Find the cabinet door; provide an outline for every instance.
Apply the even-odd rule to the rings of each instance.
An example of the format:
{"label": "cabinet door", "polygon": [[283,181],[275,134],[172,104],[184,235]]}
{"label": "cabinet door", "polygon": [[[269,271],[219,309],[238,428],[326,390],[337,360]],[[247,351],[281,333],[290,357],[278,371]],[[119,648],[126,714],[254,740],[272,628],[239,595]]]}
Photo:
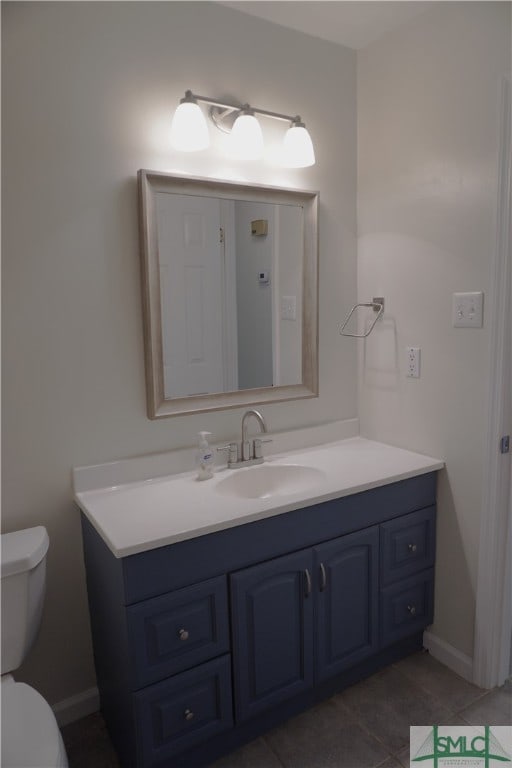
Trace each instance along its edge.
{"label": "cabinet door", "polygon": [[235,573],[231,577],[231,587],[233,622],[233,662],[236,716],[238,721],[245,720],[311,687],[313,683],[313,655],[312,651],[313,629],[312,550],[308,549],[251,567]]}
{"label": "cabinet door", "polygon": [[378,647],[378,548],[379,544],[378,525],[331,541],[314,548],[316,570],[319,576],[316,670],[318,680],[324,680],[361,661],[375,652]]}

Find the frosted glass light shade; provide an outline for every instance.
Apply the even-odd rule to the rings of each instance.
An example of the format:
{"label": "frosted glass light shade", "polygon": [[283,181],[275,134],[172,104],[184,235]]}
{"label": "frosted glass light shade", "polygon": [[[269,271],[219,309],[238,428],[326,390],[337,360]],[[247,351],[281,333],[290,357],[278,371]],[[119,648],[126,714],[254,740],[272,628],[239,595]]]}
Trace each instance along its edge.
{"label": "frosted glass light shade", "polygon": [[263,154],[264,146],[263,137],[260,125],[257,119],[254,115],[242,113],[236,119],[233,125],[230,136],[231,150],[234,155],[241,159],[259,159]]}
{"label": "frosted glass light shade", "polygon": [[294,167],[298,168],[311,166],[315,164],[315,153],[310,135],[306,128],[302,125],[292,125],[286,132],[283,143],[284,155],[284,164],[289,167]]}
{"label": "frosted glass light shade", "polygon": [[202,111],[198,104],[190,101],[183,101],[177,108],[172,121],[171,128],[171,143],[174,148],[183,151],[196,151],[204,149],[209,146],[209,135],[206,120]]}

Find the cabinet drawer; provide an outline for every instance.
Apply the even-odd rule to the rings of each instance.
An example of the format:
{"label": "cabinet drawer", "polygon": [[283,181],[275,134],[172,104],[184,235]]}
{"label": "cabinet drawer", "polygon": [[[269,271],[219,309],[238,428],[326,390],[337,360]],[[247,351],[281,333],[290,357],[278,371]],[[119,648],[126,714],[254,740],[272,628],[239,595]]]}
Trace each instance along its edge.
{"label": "cabinet drawer", "polygon": [[430,569],[415,576],[381,590],[381,646],[388,645],[418,631],[432,623],[433,619],[433,602],[434,570]]}
{"label": "cabinet drawer", "polygon": [[221,654],[229,650],[229,634],[226,577],[222,576],[133,605],[126,609],[131,651],[134,662],[133,685],[135,689],[182,671]]}
{"label": "cabinet drawer", "polygon": [[381,525],[380,552],[381,584],[388,584],[428,568],[434,564],[435,548],[435,507],[433,506],[392,520]]}
{"label": "cabinet drawer", "polygon": [[226,655],[133,694],[137,739],[138,763],[145,768],[170,758],[230,728],[233,724],[231,690],[230,656]]}

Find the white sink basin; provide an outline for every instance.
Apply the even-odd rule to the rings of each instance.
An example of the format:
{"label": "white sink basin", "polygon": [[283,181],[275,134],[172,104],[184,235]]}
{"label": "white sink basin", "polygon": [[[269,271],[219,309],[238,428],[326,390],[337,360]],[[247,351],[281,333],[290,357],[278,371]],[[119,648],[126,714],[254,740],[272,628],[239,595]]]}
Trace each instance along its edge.
{"label": "white sink basin", "polygon": [[314,467],[289,464],[265,464],[256,466],[234,470],[230,475],[219,482],[216,487],[217,492],[224,495],[246,498],[268,498],[293,494],[303,492],[325,480],[325,475],[323,471]]}

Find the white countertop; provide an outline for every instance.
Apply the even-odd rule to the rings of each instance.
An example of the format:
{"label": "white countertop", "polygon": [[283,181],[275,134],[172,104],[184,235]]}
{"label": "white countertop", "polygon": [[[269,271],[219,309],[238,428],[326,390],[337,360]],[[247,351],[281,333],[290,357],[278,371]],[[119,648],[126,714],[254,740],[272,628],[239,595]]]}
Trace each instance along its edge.
{"label": "white countertop", "polygon": [[117,558],[123,557],[308,506],[441,469],[445,462],[434,458],[357,437],[352,437],[294,451],[273,455],[267,458],[264,465],[292,464],[321,470],[318,479],[305,490],[262,498],[243,498],[221,494],[217,489],[220,482],[235,472],[249,472],[252,468],[218,470],[211,479],[198,482],[194,471],[95,489],[75,491],[75,500]]}

